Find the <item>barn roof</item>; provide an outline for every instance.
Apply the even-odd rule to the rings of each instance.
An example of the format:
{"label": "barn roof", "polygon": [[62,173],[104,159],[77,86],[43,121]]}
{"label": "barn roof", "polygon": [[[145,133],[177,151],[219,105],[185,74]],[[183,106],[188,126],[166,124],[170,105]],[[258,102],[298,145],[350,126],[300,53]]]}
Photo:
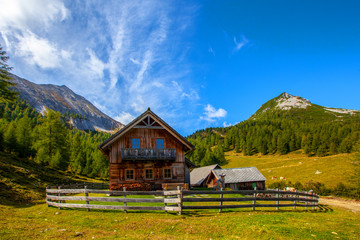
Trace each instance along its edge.
{"label": "barn roof", "polygon": [[219,169],[213,169],[212,171],[217,179],[219,179],[221,174],[222,175],[226,175],[225,178],[225,184],[230,183],[248,182],[261,181],[266,181],[266,179],[260,172],[256,167],[247,167],[245,168],[239,168]]}
{"label": "barn roof", "polygon": [[222,168],[217,164],[213,165],[211,165],[203,167],[193,169],[190,174],[190,185],[194,186],[199,185],[201,185],[205,179],[206,179],[213,169],[217,168],[215,167]]}
{"label": "barn roof", "polygon": [[185,145],[188,150],[194,150],[195,148],[187,139],[182,136],[158,116],[148,108],[145,112],[131,122],[114,134],[100,145],[99,144],[99,149],[104,152],[109,146],[110,146],[118,139],[130,130],[135,126],[143,121],[145,118],[150,117],[154,119],[158,124],[176,138],[184,145]]}

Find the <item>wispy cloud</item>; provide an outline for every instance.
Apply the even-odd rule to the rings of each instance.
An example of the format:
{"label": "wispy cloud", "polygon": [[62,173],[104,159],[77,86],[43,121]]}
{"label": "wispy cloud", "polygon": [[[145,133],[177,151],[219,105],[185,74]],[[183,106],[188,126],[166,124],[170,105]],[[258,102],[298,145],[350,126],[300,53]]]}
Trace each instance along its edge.
{"label": "wispy cloud", "polygon": [[234,52],[238,52],[240,50],[249,42],[247,38],[245,38],[245,36],[240,37],[242,38],[240,42],[238,41],[237,40],[235,36],[234,35],[233,41],[235,45],[234,50]]}
{"label": "wispy cloud", "polygon": [[[201,108],[198,83],[190,79],[192,68],[187,59],[190,46],[184,39],[189,33],[188,29],[192,27],[192,19],[198,9],[197,5],[179,9],[172,4],[162,1],[109,1],[103,2],[93,1],[79,2],[73,1],[65,2],[58,0],[49,1],[35,0],[22,1],[18,0],[10,1],[0,0],[0,41],[4,41],[14,67],[14,73],[38,83],[64,84],[91,101],[108,115],[125,123],[149,107],[166,120],[181,127],[182,121],[178,121],[180,112],[187,119],[196,121],[200,118],[195,112]],[[209,119],[217,118],[209,112]],[[212,48],[210,53],[215,54]]]}
{"label": "wispy cloud", "polygon": [[202,115],[200,118],[200,119],[211,122],[213,122],[220,118],[224,118],[227,114],[227,112],[226,110],[221,108],[217,109],[210,104],[207,104],[204,109],[203,117]]}
{"label": "wispy cloud", "polygon": [[208,52],[212,54],[214,56],[215,56],[215,52],[212,47],[209,47],[208,50]]}
{"label": "wispy cloud", "polygon": [[14,36],[18,39],[18,43],[15,47],[17,54],[25,59],[29,64],[36,65],[44,69],[49,68],[57,68],[61,67],[61,63],[65,60],[70,58],[71,54],[65,50],[58,49],[56,45],[47,39],[38,37],[33,33],[29,31],[24,31],[21,36],[20,34]]}
{"label": "wispy cloud", "polygon": [[113,118],[116,120],[124,124],[128,124],[130,122],[135,119],[135,116],[134,116],[127,112],[121,112],[120,115],[119,115]]}

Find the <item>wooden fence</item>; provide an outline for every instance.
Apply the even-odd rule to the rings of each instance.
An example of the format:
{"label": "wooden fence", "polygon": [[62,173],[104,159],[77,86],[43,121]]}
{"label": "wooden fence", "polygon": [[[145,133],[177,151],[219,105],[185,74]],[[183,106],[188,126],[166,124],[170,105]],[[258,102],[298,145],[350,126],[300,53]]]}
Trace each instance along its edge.
{"label": "wooden fence", "polygon": [[[53,189],[49,187],[46,190],[46,199],[47,205],[62,208],[84,208],[88,210],[92,209],[131,210],[148,210],[175,211],[181,214],[182,210],[203,209],[219,209],[220,213],[224,209],[249,208],[253,210],[257,208],[276,208],[291,207],[295,209],[302,206],[306,211],[309,207],[314,210],[318,207],[318,200],[319,196],[313,193],[297,191],[293,192],[277,190],[261,190],[213,191],[215,190],[201,191],[185,190],[178,188],[178,190],[166,191],[114,191],[90,189],[85,186],[83,189],[63,189],[60,187]],[[101,194],[106,196],[93,196]]]}

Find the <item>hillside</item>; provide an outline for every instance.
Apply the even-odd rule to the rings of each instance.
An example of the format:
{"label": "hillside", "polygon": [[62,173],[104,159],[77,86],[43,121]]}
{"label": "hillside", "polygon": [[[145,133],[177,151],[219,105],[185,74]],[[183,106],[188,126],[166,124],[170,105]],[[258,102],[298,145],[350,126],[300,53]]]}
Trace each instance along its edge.
{"label": "hillside", "polygon": [[264,103],[249,119],[232,126],[224,128],[209,128],[197,131],[188,137],[189,141],[197,147],[190,158],[196,165],[203,166],[218,163],[222,161],[219,157],[214,157],[210,151],[217,149],[218,152],[226,152],[232,150],[236,152],[248,156],[259,154],[265,155],[282,154],[287,154],[302,149],[307,156],[318,156],[320,157],[342,153],[358,152],[360,149],[360,111],[325,107],[311,103],[310,101],[301,97],[291,95],[287,93],[282,94]]}
{"label": "hillside", "polygon": [[111,131],[122,128],[124,125],[116,121],[103,113],[85,98],[73,92],[72,90],[65,86],[60,86],[49,84],[36,84],[12,74],[11,76],[16,84],[13,88],[19,92],[20,98],[30,104],[31,107],[35,108],[38,112],[43,113],[47,111],[48,108],[59,112],[66,116],[69,123],[70,124],[77,129],[84,130],[90,130]]}
{"label": "hillside", "polygon": [[73,183],[96,182],[97,180],[70,174],[64,171],[39,164],[25,158],[14,157],[14,155],[0,152],[0,204],[11,205],[21,203],[21,204],[34,202],[40,200],[44,200],[45,194],[45,189],[47,185],[68,184]]}
{"label": "hillside", "polygon": [[355,154],[341,154],[323,157],[308,157],[300,152],[291,153],[286,155],[269,155],[265,156],[261,155],[251,156],[243,156],[242,154],[233,151],[225,153],[225,156],[228,162],[222,167],[227,168],[245,167],[256,166],[267,179],[267,185],[271,185],[272,183],[279,182],[281,177],[286,178],[283,181],[287,182],[291,181],[292,183],[299,182],[304,185],[310,181],[324,183],[328,188],[333,188],[341,182],[347,185],[352,185],[355,169],[354,163],[359,161],[359,155]]}

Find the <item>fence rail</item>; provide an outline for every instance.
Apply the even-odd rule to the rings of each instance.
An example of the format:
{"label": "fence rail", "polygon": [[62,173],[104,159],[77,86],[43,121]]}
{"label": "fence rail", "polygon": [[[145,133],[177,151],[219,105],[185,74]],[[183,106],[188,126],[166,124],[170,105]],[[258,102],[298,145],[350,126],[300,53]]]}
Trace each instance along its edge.
{"label": "fence rail", "polygon": [[[319,196],[311,192],[303,192],[297,191],[293,192],[277,190],[262,190],[216,191],[199,191],[185,190],[181,189],[168,191],[125,191],[109,191],[105,190],[89,189],[86,186],[82,189],[63,189],[60,187],[53,189],[49,186],[46,190],[46,199],[47,205],[62,208],[84,208],[88,210],[93,209],[114,209],[127,211],[128,210],[148,210],[175,211],[181,214],[182,210],[205,209],[217,209],[221,212],[222,209],[236,208],[251,208],[254,210],[257,208],[270,208],[293,207],[294,210],[298,207],[317,209],[318,205],[318,200]],[[89,194],[106,194],[106,196],[89,196]],[[80,194],[85,194],[82,196],[77,196]],[[228,195],[233,195],[229,197],[224,197]],[[129,202],[133,206],[128,206]],[[198,203],[195,205],[191,204]],[[202,204],[207,203],[207,205]]]}

